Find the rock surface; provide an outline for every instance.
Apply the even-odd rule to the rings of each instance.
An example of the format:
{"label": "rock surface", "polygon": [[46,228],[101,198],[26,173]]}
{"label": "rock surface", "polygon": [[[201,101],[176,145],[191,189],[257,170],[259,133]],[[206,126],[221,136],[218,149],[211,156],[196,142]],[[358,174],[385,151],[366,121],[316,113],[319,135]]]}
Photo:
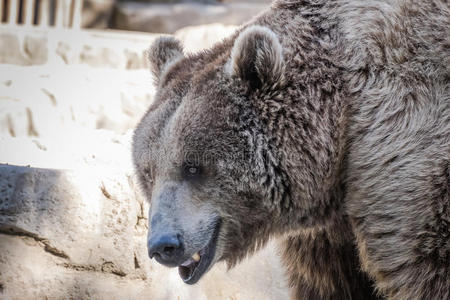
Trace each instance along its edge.
{"label": "rock surface", "polygon": [[139,2],[117,2],[115,12],[112,21],[112,27],[117,29],[161,33],[173,33],[183,27],[214,23],[220,23],[226,25],[239,25],[249,21],[260,13],[269,6],[267,1],[250,3],[246,2],[216,3],[217,4],[185,3],[164,4],[160,3],[151,4]]}
{"label": "rock surface", "polygon": [[[0,64],[10,64],[26,66],[50,64],[77,65],[85,65],[96,68],[109,68],[130,70],[148,68],[145,52],[152,42],[159,34],[113,31],[86,30],[82,31],[66,30],[44,30],[37,28],[28,28],[0,27]],[[174,34],[183,42],[188,52],[197,51],[209,47],[229,35],[235,30],[236,26],[215,23],[205,26],[193,26],[180,29]]]}
{"label": "rock surface", "polygon": [[65,132],[71,132],[73,128],[80,127],[91,129],[105,129],[120,133],[124,133],[135,125],[138,119],[145,111],[149,105],[153,96],[152,79],[148,70],[134,70],[126,71],[114,69],[96,68],[80,65],[64,66],[66,65],[53,65],[24,67],[11,65],[0,65],[0,134],[10,135],[18,137],[22,136],[45,137],[57,140]]}
{"label": "rock surface", "polygon": [[227,37],[232,35],[236,30],[238,26],[230,25],[225,25],[217,23],[214,23],[207,26],[188,26],[176,31],[173,35],[182,41],[184,49],[188,52],[196,52],[208,48],[212,46],[216,43]]}
{"label": "rock surface", "polygon": [[[82,14],[82,28],[86,28],[107,29],[105,28],[136,30],[147,32],[169,33],[174,32],[166,30],[175,30],[184,26],[199,25],[203,25],[214,22],[224,22],[230,25],[239,25],[252,17],[263,9],[269,6],[272,0],[135,0],[131,1],[123,0],[84,0]],[[175,12],[179,17],[175,19],[167,16],[168,11]],[[142,10],[152,12],[150,20],[142,14]],[[180,7],[184,7],[183,11],[187,13],[180,18]],[[208,16],[208,13],[212,13],[213,17]],[[200,8],[204,5],[205,9]],[[138,12],[136,8],[140,8]],[[196,19],[188,17],[196,17]]]}
{"label": "rock surface", "polygon": [[[224,264],[218,264],[195,287],[182,284],[176,270],[163,267],[148,259],[146,245],[148,204],[143,200],[137,188],[130,157],[130,142],[133,128],[152,100],[154,93],[150,72],[140,65],[138,69],[127,68],[124,62],[113,65],[120,56],[110,58],[111,63],[99,63],[102,51],[92,56],[90,63],[79,55],[91,38],[93,49],[110,49],[114,51],[128,47],[144,48],[154,36],[93,32],[76,34],[55,38],[56,33],[42,32],[34,35],[26,32],[22,34],[42,40],[46,50],[45,64],[35,66],[27,51],[16,53],[20,59],[0,66],[0,299],[259,299],[287,299],[288,293],[275,242],[229,272]],[[187,28],[177,34],[193,44],[186,44],[189,51],[199,50],[199,45],[209,46],[235,29],[218,25],[214,28]],[[11,34],[19,40],[19,49],[24,49],[20,35]],[[66,40],[67,49],[59,44]],[[213,33],[222,31],[222,36]],[[77,48],[77,41],[83,41]]]}
{"label": "rock surface", "polygon": [[58,29],[46,30],[38,28],[4,27],[0,27],[0,63],[28,66],[33,65],[41,65],[51,63],[57,63],[70,65],[75,64],[81,64],[96,67],[104,67],[126,69],[147,68],[145,51],[157,35],[141,33],[128,33],[116,31],[85,30],[81,31],[66,29]]}

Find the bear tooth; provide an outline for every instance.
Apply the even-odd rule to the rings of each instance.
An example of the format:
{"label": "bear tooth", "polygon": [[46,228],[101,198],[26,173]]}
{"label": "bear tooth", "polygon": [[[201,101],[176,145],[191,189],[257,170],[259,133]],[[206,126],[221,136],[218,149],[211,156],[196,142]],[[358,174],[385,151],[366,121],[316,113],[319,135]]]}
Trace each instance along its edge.
{"label": "bear tooth", "polygon": [[192,256],[192,259],[196,262],[198,262],[200,260],[200,256],[198,252],[196,253]]}

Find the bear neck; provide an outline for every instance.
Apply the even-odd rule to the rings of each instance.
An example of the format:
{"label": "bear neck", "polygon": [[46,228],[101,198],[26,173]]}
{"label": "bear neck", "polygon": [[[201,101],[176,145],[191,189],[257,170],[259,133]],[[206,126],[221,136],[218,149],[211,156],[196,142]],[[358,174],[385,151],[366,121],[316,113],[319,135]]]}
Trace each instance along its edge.
{"label": "bear neck", "polygon": [[319,25],[324,7],[306,7],[304,3],[299,7],[288,5],[286,1],[278,1],[273,5],[272,9],[260,16],[254,23],[270,28],[279,38],[283,48],[283,54],[286,67],[286,83],[283,87],[262,93],[254,92],[250,99],[262,131],[266,137],[265,154],[261,157],[266,157],[267,173],[270,177],[266,193],[271,206],[278,217],[280,232],[284,232],[318,226],[331,226],[341,219],[341,209],[345,192],[344,177],[345,170],[344,152],[346,143],[348,96],[344,68],[336,63],[336,57],[340,56],[340,49],[334,44],[336,33],[330,18],[324,26]]}

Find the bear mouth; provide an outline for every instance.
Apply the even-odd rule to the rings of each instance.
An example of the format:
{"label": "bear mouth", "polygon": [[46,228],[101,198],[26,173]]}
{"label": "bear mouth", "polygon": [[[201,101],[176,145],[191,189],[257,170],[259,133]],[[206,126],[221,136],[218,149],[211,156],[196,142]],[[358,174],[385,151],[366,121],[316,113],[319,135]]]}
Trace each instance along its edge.
{"label": "bear mouth", "polygon": [[220,219],[215,222],[214,231],[207,245],[186,261],[181,264],[178,268],[179,274],[184,283],[191,285],[197,283],[200,279],[209,269],[214,259],[215,255],[217,242],[219,234],[221,224]]}

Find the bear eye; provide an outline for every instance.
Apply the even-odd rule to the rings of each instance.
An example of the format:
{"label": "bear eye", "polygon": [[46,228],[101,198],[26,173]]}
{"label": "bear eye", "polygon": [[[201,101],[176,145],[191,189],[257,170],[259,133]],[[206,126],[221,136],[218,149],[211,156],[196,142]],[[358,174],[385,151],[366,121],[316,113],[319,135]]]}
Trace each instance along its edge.
{"label": "bear eye", "polygon": [[151,168],[148,168],[143,171],[145,179],[145,181],[149,183],[150,184],[154,183],[153,182],[152,172]]}
{"label": "bear eye", "polygon": [[190,174],[194,175],[198,173],[198,168],[196,167],[190,167],[189,166],[188,171]]}
{"label": "bear eye", "polygon": [[202,168],[199,166],[187,163],[183,166],[183,177],[190,178],[194,178],[200,175],[202,171]]}

